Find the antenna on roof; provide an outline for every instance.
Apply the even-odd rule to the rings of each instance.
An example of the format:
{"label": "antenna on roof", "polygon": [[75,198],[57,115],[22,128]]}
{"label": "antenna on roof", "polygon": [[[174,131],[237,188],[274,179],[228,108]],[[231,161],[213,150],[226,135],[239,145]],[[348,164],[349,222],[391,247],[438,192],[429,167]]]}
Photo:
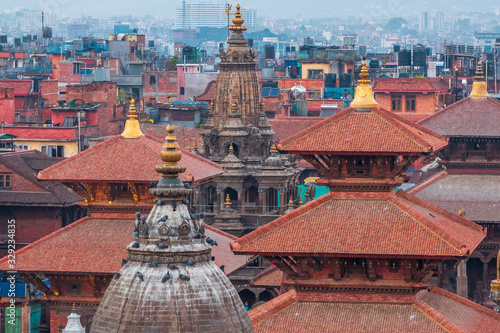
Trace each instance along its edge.
{"label": "antenna on roof", "polygon": [[230,11],[232,7],[232,5],[231,5],[227,3],[226,2],[225,10],[228,20],[228,26],[227,24],[228,30],[228,37],[227,37],[229,40],[229,34],[230,28],[229,30],[230,20]]}

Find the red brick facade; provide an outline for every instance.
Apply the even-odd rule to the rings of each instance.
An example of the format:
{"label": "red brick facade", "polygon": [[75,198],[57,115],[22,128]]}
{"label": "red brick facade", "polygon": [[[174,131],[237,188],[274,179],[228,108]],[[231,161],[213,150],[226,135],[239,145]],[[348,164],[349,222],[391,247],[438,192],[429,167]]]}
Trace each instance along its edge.
{"label": "red brick facade", "polygon": [[169,98],[175,99],[177,95],[177,71],[149,71],[147,72],[143,72],[143,95],[146,102],[151,100],[155,100],[158,102],[165,103],[169,102]]}
{"label": "red brick facade", "polygon": [[44,100],[44,106],[47,107],[53,106],[57,105],[57,101],[59,100],[59,89],[58,84],[59,82],[55,80],[45,80],[40,82],[40,88],[41,96]]}
{"label": "red brick facade", "polygon": [[0,88],[0,124],[13,124],[15,120],[15,107],[14,92],[14,88]]}

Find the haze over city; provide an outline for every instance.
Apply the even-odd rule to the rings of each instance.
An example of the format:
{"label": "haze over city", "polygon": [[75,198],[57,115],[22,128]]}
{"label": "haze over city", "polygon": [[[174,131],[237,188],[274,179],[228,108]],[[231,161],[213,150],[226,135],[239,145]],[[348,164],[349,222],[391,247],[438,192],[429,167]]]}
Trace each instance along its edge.
{"label": "haze over city", "polygon": [[[421,11],[442,11],[450,14],[457,15],[478,12],[494,13],[500,16],[500,5],[498,1],[492,0],[486,0],[479,3],[465,0],[423,1],[384,0],[364,1],[315,0],[308,2],[297,0],[280,0],[276,1],[260,0],[243,0],[239,2],[243,7],[256,8],[261,16],[272,16],[276,17],[297,16],[306,18],[311,17],[333,17],[345,15],[363,15],[370,14],[374,11],[383,17],[400,16],[406,17],[415,15]],[[2,5],[2,10],[15,10],[23,7],[25,8],[52,11],[56,12],[59,16],[66,16],[77,17],[83,15],[91,15],[99,17],[125,15],[164,15],[168,16],[173,14],[173,8],[182,5],[182,0],[146,0],[138,2],[114,0],[101,1],[97,0],[91,0],[85,1],[85,7],[79,2],[67,0],[25,0],[20,3],[10,2]],[[209,1],[215,3],[222,1]]]}

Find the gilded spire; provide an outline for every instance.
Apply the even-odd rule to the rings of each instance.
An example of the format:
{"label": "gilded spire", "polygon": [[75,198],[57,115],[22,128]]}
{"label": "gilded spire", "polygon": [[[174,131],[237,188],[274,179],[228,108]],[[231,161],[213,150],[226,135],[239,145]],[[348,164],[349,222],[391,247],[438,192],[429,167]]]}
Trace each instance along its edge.
{"label": "gilded spire", "polygon": [[186,168],[187,167],[176,164],[181,160],[182,155],[181,151],[177,149],[178,145],[176,136],[174,134],[175,129],[173,125],[169,124],[166,128],[168,134],[166,138],[166,141],[161,152],[161,159],[166,163],[163,165],[156,165],[156,171],[163,174],[163,178],[177,178],[179,173],[185,172]]}
{"label": "gilded spire", "polygon": [[276,155],[278,152],[278,151],[275,144],[273,143],[270,150],[270,154],[272,155]]}
{"label": "gilded spire", "polygon": [[232,114],[236,114],[237,112],[237,103],[234,101],[233,101],[230,108],[231,110],[231,112]]}
{"label": "gilded spire", "polygon": [[144,135],[141,130],[140,127],[139,121],[137,119],[135,104],[135,100],[132,98],[130,102],[129,110],[128,119],[126,122],[124,130],[121,135],[125,138],[131,139],[132,138],[137,138],[143,135]]}
{"label": "gilded spire", "polygon": [[233,34],[242,34],[242,32],[247,30],[247,27],[242,26],[244,22],[244,18],[243,20],[240,10],[241,6],[237,3],[235,16],[232,20],[233,26],[229,26],[229,30],[233,31]]}
{"label": "gilded spire", "polygon": [[373,107],[378,107],[378,103],[375,101],[373,93],[372,88],[369,84],[370,83],[368,71],[366,66],[366,62],[367,61],[363,60],[362,65],[360,76],[360,80],[358,80],[359,85],[355,88],[355,95],[354,99],[350,105],[352,107],[358,111],[370,111]]}
{"label": "gilded spire", "polygon": [[477,67],[472,89],[470,96],[473,99],[481,99],[485,98],[489,96],[486,86],[485,77],[483,76],[482,65],[481,61],[479,61]]}
{"label": "gilded spire", "polygon": [[229,194],[227,194],[226,198],[226,202],[225,200],[224,205],[227,207],[225,208],[229,208],[232,204],[232,202],[231,202]]}

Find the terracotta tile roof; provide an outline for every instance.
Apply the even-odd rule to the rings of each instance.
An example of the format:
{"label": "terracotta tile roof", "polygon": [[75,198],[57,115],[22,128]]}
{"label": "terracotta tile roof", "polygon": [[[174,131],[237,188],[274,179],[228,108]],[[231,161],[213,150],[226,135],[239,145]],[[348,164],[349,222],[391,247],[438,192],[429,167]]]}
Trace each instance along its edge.
{"label": "terracotta tile roof", "polygon": [[396,113],[396,114],[406,120],[413,122],[417,122],[433,114],[431,113],[418,113],[400,112]]}
{"label": "terracotta tile roof", "polygon": [[211,80],[207,85],[203,93],[195,98],[196,101],[206,101],[210,103],[213,99],[214,101],[216,85],[216,80]]}
{"label": "terracotta tile roof", "polygon": [[54,206],[70,206],[75,204],[83,199],[73,191],[61,184],[50,182],[41,182],[35,177],[39,167],[52,165],[62,160],[58,158],[52,158],[36,150],[29,151],[0,154],[0,163],[26,179],[28,181],[37,186],[38,190],[23,191],[14,189],[4,190],[0,189],[0,203],[3,205],[31,205]]}
{"label": "terracotta tile roof", "polygon": [[[100,219],[85,217],[36,241],[25,247],[16,251],[16,270],[20,272],[43,272],[66,273],[70,272],[85,273],[96,273],[113,274],[121,269],[121,259],[127,257],[126,246],[131,243],[133,239],[134,221],[125,219]],[[207,225],[206,235],[216,240],[219,245],[212,248],[212,253],[215,258],[215,264],[219,266],[226,265],[225,275],[229,275],[248,263],[254,257],[242,255],[235,255],[231,250],[229,244],[234,242],[235,237]],[[0,261],[0,271],[9,270],[7,263],[8,257],[3,257]]]}
{"label": "terracotta tile roof", "polygon": [[219,267],[224,264],[225,268],[224,272],[226,275],[230,275],[240,269],[244,267],[254,260],[256,256],[242,255],[238,255],[234,253],[231,248],[234,244],[236,237],[225,232],[208,225],[206,225],[206,232],[208,236],[216,241],[220,245],[212,247],[212,254],[215,258],[215,262]]}
{"label": "terracotta tile roof", "polygon": [[457,213],[461,209],[465,209],[467,219],[479,222],[479,221],[486,222],[500,221],[500,175],[476,174],[450,174],[446,171],[443,171],[410,188],[407,192],[421,199],[432,203],[451,212]]}
{"label": "terracotta tile roof", "polygon": [[[160,176],[153,166],[163,163],[160,157],[163,141],[147,135],[134,139],[125,139],[120,134],[91,147],[90,148],[40,172],[38,177],[43,180],[66,181],[97,181],[136,182],[147,183],[158,180]],[[179,176],[184,181],[198,181],[214,177],[222,173],[222,168],[217,164],[194,154],[181,149],[183,154],[180,164],[186,166],[187,171]]]}
{"label": "terracotta tile roof", "polygon": [[313,117],[289,117],[291,118],[277,119],[269,119],[269,123],[271,124],[272,128],[275,133],[274,138],[276,141],[280,141],[286,139],[295,134],[315,124],[324,119],[325,118]]}
{"label": "terracotta tile roof", "polygon": [[[183,126],[175,126],[175,134],[177,138],[180,147],[186,149],[193,146],[194,141],[195,139],[198,145],[199,145],[203,138],[202,138],[201,134],[204,129],[181,127]],[[147,136],[149,135],[157,138],[164,141],[167,134],[165,125],[149,124],[141,124],[141,129],[143,133]]]}
{"label": "terracotta tile roof", "polygon": [[433,93],[441,91],[449,91],[448,86],[439,78],[376,78],[373,83],[372,88],[374,92],[431,92]]}
{"label": "terracotta tile roof", "polygon": [[428,305],[454,325],[464,332],[476,332],[487,333],[500,332],[500,314],[493,310],[487,308],[471,301],[437,287],[431,287],[428,293],[423,293],[420,299]]}
{"label": "terracotta tile roof", "polygon": [[275,266],[270,266],[250,280],[250,285],[256,287],[280,287],[282,280],[283,276],[283,272]]}
{"label": "terracotta tile roof", "polygon": [[441,136],[398,116],[391,112],[378,108],[374,108],[369,112],[358,112],[352,108],[348,108],[283,140],[277,147],[281,150],[298,153],[303,152],[320,152],[343,153],[362,152],[385,153],[418,153],[441,149],[447,144],[446,140]]}
{"label": "terracotta tile roof", "polygon": [[449,106],[420,121],[419,124],[435,132],[447,137],[500,137],[500,101],[494,98],[490,97],[483,99],[473,99],[468,97]]}
{"label": "terracotta tile roof", "polygon": [[382,295],[370,301],[359,299],[359,295],[329,294],[337,301],[315,301],[311,295],[303,294],[298,294],[293,290],[279,296],[268,302],[249,311],[250,318],[255,332],[291,333],[296,332],[446,332],[471,332],[492,333],[500,331],[500,314],[487,308],[437,287],[433,287],[418,293],[411,302],[401,302],[397,300],[397,296]]}
{"label": "terracotta tile roof", "polygon": [[298,332],[406,332],[447,332],[444,328],[413,304],[367,303],[298,301],[296,291],[290,291],[268,302],[249,311],[250,317],[255,333],[264,332],[278,333],[283,332],[289,333]]}
{"label": "terracotta tile roof", "polygon": [[463,257],[471,253],[486,236],[481,227],[467,220],[405,193],[400,191],[396,193],[344,192],[332,192],[310,202],[238,239],[235,246],[235,252],[240,253],[264,255],[287,254],[343,255],[348,256],[356,255],[373,256],[394,256],[428,258],[439,257]]}

